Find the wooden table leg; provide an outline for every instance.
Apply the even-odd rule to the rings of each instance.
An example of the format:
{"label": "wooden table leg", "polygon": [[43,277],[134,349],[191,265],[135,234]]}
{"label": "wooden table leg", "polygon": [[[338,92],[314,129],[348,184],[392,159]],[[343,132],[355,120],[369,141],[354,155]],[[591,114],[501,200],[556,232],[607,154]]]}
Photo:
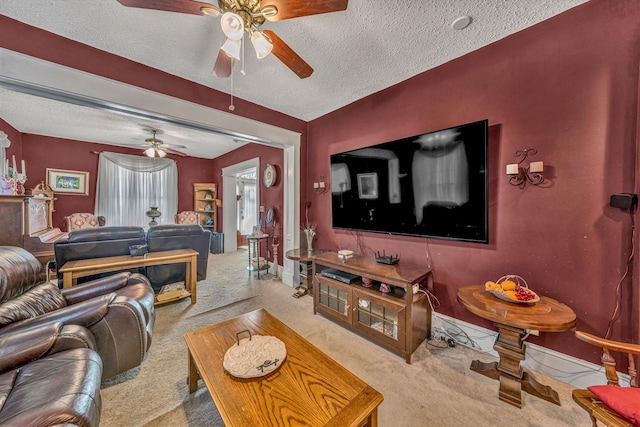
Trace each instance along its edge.
{"label": "wooden table leg", "polygon": [[196,367],[190,350],[188,350],[188,370],[187,383],[189,387],[189,393],[194,393],[197,389],[197,383],[199,379],[199,375]]}
{"label": "wooden table leg", "polygon": [[72,287],[73,281],[73,272],[63,272],[63,288],[68,288]]}
{"label": "wooden table leg", "polygon": [[498,352],[500,358],[499,362],[486,363],[476,360],[472,362],[470,369],[486,376],[500,381],[499,399],[520,408],[522,404],[521,392],[524,391],[532,395],[553,403],[560,405],[558,393],[549,386],[544,385],[535,380],[528,372],[524,372],[521,367],[521,361],[525,360],[526,346],[524,342],[525,330],[497,324],[499,333],[493,348]]}
{"label": "wooden table leg", "polygon": [[189,289],[191,293],[191,304],[195,304],[197,299],[196,295],[197,283],[197,258],[195,255],[191,258],[191,262],[187,263],[187,268],[188,270],[185,277],[187,281]]}

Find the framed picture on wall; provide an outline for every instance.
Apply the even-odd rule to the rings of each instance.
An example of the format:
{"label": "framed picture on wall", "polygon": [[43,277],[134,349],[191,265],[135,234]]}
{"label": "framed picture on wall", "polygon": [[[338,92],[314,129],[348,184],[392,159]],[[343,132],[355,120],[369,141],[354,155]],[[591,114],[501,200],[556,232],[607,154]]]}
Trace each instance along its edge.
{"label": "framed picture on wall", "polygon": [[47,168],[47,183],[52,189],[54,193],[71,194],[88,195],[89,172],[65,170]]}
{"label": "framed picture on wall", "polygon": [[367,173],[365,174],[357,174],[358,186],[358,193],[360,199],[378,199],[378,177],[377,173]]}

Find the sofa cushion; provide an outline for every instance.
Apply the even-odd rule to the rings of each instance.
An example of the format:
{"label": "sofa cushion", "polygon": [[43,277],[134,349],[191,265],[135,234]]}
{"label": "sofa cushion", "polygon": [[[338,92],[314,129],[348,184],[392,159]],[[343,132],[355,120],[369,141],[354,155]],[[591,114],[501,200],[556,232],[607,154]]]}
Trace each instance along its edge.
{"label": "sofa cushion", "polygon": [[101,402],[99,393],[102,367],[102,361],[97,353],[88,349],[78,348],[51,355],[37,360],[14,371],[17,375],[10,372],[2,374],[14,376],[14,381],[0,412],[0,426],[49,426],[58,424],[84,426],[98,426],[100,420]]}
{"label": "sofa cushion", "polygon": [[610,385],[589,386],[588,388],[591,392],[610,408],[637,426],[640,426],[640,388],[628,387],[622,387]]}
{"label": "sofa cushion", "polygon": [[145,233],[143,227],[131,226],[113,226],[109,227],[103,227],[92,229],[87,229],[77,230],[69,233],[68,240],[69,243],[113,240],[134,239],[140,239],[144,241],[145,237]]}
{"label": "sofa cushion", "polygon": [[57,286],[50,283],[43,283],[10,300],[0,304],[0,326],[5,326],[12,323],[26,319],[36,317],[64,307],[66,306],[66,302],[60,290]]}

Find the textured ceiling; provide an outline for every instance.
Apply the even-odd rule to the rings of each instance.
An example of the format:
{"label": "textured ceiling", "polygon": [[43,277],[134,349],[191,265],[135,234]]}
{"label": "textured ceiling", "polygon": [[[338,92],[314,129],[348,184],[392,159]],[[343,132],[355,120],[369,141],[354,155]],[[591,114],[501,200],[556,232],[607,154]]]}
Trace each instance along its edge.
{"label": "textured ceiling", "polygon": [[[587,1],[585,0],[439,0],[389,0],[383,3],[364,0],[350,0],[346,11],[266,23],[261,29],[271,29],[315,69],[308,79],[300,79],[272,55],[260,60],[256,59],[252,46],[247,45],[244,64],[236,62],[233,72],[233,95],[303,120],[310,121],[350,103],[470,52]],[[231,80],[212,77],[211,70],[224,37],[217,17],[192,15],[124,7],[115,0],[23,0],[0,2],[0,13],[18,20],[227,93],[231,91]],[[46,121],[34,121],[38,111],[28,96],[20,95],[22,99],[0,104],[0,116],[21,132],[58,136],[45,129]],[[95,132],[101,132],[99,123],[110,119],[97,113],[88,117],[83,126],[76,129],[73,138],[81,140],[89,127]],[[162,130],[176,139],[170,142],[189,146],[200,135],[184,134],[167,126]],[[452,30],[451,23],[460,15],[470,15],[473,20],[470,26],[460,31]],[[64,125],[73,129],[82,113],[77,108],[64,108],[69,116]],[[114,137],[97,135],[88,140],[112,141]],[[11,99],[15,93],[3,90],[0,94],[3,100]],[[215,157],[212,153],[186,151],[192,155]],[[135,123],[136,129],[143,127],[152,123]],[[55,105],[43,106],[60,113]],[[123,128],[126,135],[126,125],[114,119]],[[29,118],[24,116],[23,108],[29,112]],[[239,73],[243,67],[246,75]]]}

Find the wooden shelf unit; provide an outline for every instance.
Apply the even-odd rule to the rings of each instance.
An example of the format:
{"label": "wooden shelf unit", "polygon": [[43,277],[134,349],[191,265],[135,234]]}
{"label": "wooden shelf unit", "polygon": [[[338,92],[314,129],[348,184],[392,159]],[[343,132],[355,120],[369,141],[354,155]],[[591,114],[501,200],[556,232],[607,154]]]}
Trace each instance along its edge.
{"label": "wooden shelf unit", "polygon": [[217,185],[212,183],[193,183],[194,191],[194,211],[200,215],[200,225],[212,231],[216,231],[217,217],[217,209],[219,201],[217,198]]}
{"label": "wooden shelf unit", "polygon": [[[426,286],[433,280],[430,268],[402,263],[391,265],[379,264],[371,257],[356,255],[343,263],[335,252],[328,252],[313,257],[313,281],[314,314],[319,313],[331,320],[405,358],[406,363],[411,363],[411,355],[429,335],[431,330],[431,309],[427,296],[423,292],[413,293],[413,284],[420,284]],[[344,283],[322,275],[321,271],[329,268],[372,279],[374,285],[369,288],[364,287],[361,280],[351,284]],[[379,291],[380,283],[385,283],[391,286],[392,292],[385,294]]]}

